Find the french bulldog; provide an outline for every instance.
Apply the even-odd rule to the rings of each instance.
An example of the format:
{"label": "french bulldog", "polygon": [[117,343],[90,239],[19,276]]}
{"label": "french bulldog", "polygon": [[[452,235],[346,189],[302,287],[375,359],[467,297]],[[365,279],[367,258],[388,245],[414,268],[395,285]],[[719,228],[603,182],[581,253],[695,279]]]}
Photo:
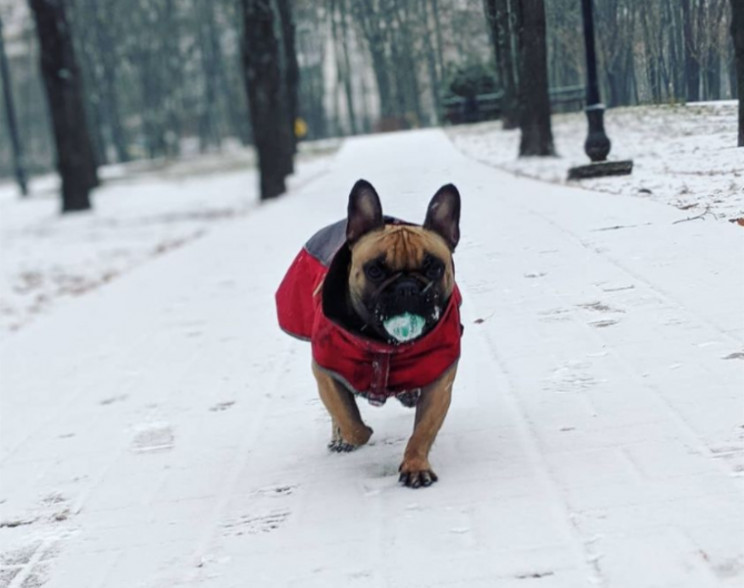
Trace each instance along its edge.
{"label": "french bulldog", "polygon": [[429,462],[429,452],[447,414],[460,353],[461,326],[459,312],[461,297],[456,285],[452,255],[459,241],[460,195],[451,183],[439,189],[429,203],[422,226],[384,216],[378,194],[370,183],[361,179],[351,188],[346,219],[323,229],[310,239],[293,263],[277,293],[280,326],[290,334],[311,341],[313,356],[312,368],[321,399],[332,420],[331,450],[339,452],[351,451],[367,443],[374,431],[363,422],[355,397],[360,396],[377,405],[392,397],[415,409],[415,425],[399,467],[401,484],[414,488],[429,486],[438,479]]}

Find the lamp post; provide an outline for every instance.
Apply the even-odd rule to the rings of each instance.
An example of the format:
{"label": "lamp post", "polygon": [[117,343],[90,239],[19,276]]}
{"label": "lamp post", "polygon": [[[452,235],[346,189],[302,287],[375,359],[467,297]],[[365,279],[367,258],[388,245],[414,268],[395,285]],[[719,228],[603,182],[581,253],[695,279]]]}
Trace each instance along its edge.
{"label": "lamp post", "polygon": [[597,73],[592,6],[592,0],[581,0],[587,75],[586,96],[586,105],[585,109],[588,125],[588,134],[583,148],[592,163],[571,168],[568,175],[568,179],[578,179],[610,175],[625,175],[631,173],[633,164],[632,160],[618,161],[606,161],[611,148],[611,142],[604,129],[604,113],[605,107],[600,100],[599,87]]}

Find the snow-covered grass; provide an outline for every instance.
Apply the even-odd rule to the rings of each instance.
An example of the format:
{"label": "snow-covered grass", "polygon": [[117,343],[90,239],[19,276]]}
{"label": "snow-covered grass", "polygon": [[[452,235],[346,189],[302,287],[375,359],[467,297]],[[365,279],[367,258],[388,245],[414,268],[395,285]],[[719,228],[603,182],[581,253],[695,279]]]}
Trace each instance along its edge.
{"label": "snow-covered grass", "polygon": [[[19,200],[15,186],[7,182],[0,187],[0,337],[23,326],[37,314],[46,312],[61,299],[82,294],[112,280],[136,266],[204,235],[213,224],[245,215],[257,205],[257,179],[253,151],[232,147],[223,152],[203,155],[194,154],[175,161],[144,161],[106,167],[100,171],[105,184],[93,194],[94,211],[60,216],[59,211],[58,178],[54,175],[37,178],[31,184],[31,198]],[[324,171],[331,153],[339,147],[339,140],[301,144],[296,174],[290,178],[289,185],[296,188]]]}
{"label": "snow-covered grass", "polygon": [[447,131],[455,146],[464,153],[480,161],[517,174],[557,183],[567,183],[592,190],[653,200],[680,208],[680,219],[696,217],[710,219],[731,220],[744,217],[744,149],[736,149],[737,104],[734,100],[676,105],[646,106],[609,109],[605,114],[605,127],[612,144],[609,160],[633,159],[634,165],[632,176],[599,178],[567,182],[567,172],[570,167],[589,163],[583,147],[587,132],[586,116],[582,113],[560,114],[552,118],[554,141],[558,156],[554,158],[518,158],[519,130],[503,131],[500,121],[451,127]]}

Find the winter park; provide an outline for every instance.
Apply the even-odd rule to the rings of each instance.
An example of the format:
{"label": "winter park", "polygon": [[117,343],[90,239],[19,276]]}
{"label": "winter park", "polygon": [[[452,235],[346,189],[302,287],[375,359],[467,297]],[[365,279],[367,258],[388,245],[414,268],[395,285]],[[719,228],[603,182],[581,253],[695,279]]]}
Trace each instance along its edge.
{"label": "winter park", "polygon": [[0,588],[494,587],[499,588],[719,588],[744,586],[744,104],[744,0],[0,0]]}

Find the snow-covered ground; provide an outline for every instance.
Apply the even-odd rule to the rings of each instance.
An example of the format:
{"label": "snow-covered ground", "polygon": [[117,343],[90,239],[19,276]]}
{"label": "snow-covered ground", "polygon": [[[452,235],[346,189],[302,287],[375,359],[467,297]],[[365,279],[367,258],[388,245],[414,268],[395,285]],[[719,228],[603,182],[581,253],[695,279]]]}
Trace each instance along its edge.
{"label": "snow-covered ground", "polygon": [[[633,159],[634,163],[632,175],[620,178],[610,177],[585,180],[569,183],[587,189],[625,196],[634,196],[671,205],[680,210],[679,218],[734,220],[741,219],[744,225],[744,150],[736,148],[737,118],[737,101],[722,101],[681,105],[631,107],[611,109],[605,112],[605,127],[612,144],[609,160]],[[500,121],[452,127],[447,132],[459,150],[477,160],[517,174],[557,183],[567,183],[567,172],[570,167],[589,163],[583,147],[587,132],[586,116],[582,113],[553,115],[552,126],[557,154],[555,158],[517,158],[520,130],[502,131]]]}
{"label": "snow-covered ground", "polygon": [[[104,285],[55,305],[0,341],[0,583],[3,588],[125,588],[285,586],[571,588],[696,588],[741,586],[744,581],[744,229],[726,222],[680,221],[680,209],[644,199],[536,182],[489,167],[459,154],[440,129],[349,139],[335,156],[315,162],[326,172],[298,185],[285,198],[209,225],[209,233],[154,256]],[[427,490],[400,488],[396,469],[412,425],[412,412],[395,405],[361,410],[375,432],[369,445],[349,455],[328,454],[329,425],[309,371],[309,347],[278,331],[272,296],[291,259],[314,230],[344,215],[349,187],[361,176],[376,184],[387,213],[420,222],[428,199],[441,184],[454,181],[463,195],[462,239],[456,257],[465,328],[462,357],[449,415],[430,457],[441,480]],[[165,216],[251,205],[245,180],[218,174],[110,185],[115,192],[90,219],[58,219],[52,202],[38,215],[4,222],[3,263],[13,268],[37,243],[50,266],[79,229],[101,247],[129,222],[147,251],[175,237]],[[2,213],[13,215],[43,204],[4,202]],[[200,229],[184,220],[179,236]],[[614,178],[617,187],[636,179]]]}
{"label": "snow-covered ground", "polygon": [[[188,158],[182,161],[157,163],[137,162],[124,166],[112,166],[102,169],[105,185],[94,193],[94,213],[59,216],[58,180],[55,175],[32,181],[32,197],[19,202],[16,186],[8,182],[0,186],[0,339],[67,298],[81,295],[115,278],[146,261],[203,236],[214,224],[245,215],[254,208],[258,201],[257,178],[251,150],[231,149],[224,153]],[[290,179],[290,186],[299,186],[325,171],[328,163],[327,154],[338,148],[338,141],[325,141],[312,144],[302,144],[297,174]]]}

